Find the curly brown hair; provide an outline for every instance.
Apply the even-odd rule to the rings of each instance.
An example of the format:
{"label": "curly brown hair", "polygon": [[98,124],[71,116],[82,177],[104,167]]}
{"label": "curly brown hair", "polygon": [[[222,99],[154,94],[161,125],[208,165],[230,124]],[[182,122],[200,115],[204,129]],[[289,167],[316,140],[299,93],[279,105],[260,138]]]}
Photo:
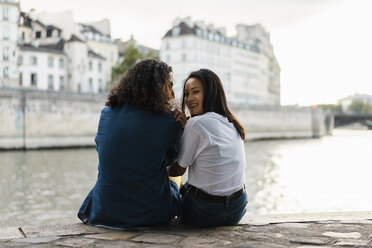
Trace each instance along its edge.
{"label": "curly brown hair", "polygon": [[170,112],[169,101],[171,100],[173,83],[171,74],[172,72],[172,68],[164,62],[153,59],[145,59],[140,61],[130,68],[119,80],[110,92],[107,98],[106,106],[113,107],[117,107],[126,104],[138,107],[155,112]]}

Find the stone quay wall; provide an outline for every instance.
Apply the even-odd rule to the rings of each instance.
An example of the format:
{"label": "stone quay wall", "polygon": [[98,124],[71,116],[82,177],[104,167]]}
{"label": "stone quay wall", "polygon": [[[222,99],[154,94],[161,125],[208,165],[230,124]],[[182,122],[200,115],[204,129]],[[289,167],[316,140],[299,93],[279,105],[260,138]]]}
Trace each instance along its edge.
{"label": "stone quay wall", "polygon": [[[97,129],[100,113],[105,103],[107,93],[99,94],[83,94],[67,92],[56,92],[13,89],[0,89],[0,149],[28,149],[62,147],[94,146],[94,136]],[[333,117],[319,109],[286,107],[276,107],[268,106],[252,107],[232,105],[231,110],[246,128],[248,140],[256,139],[314,137],[319,137],[332,132],[333,122]]]}

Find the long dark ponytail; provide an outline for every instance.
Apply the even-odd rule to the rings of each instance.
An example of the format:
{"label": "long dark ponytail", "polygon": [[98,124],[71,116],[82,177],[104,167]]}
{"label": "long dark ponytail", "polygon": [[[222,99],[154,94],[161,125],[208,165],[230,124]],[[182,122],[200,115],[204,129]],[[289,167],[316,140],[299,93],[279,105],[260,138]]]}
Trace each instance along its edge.
{"label": "long dark ponytail", "polygon": [[226,97],[221,80],[214,72],[208,69],[201,69],[197,71],[191,72],[184,82],[182,98],[181,102],[182,110],[185,111],[185,85],[188,79],[195,78],[199,80],[202,84],[204,93],[203,96],[203,108],[204,112],[215,112],[225,117],[227,117],[228,121],[232,123],[236,129],[243,140],[245,139],[245,131],[242,125],[232,113],[228,107]]}

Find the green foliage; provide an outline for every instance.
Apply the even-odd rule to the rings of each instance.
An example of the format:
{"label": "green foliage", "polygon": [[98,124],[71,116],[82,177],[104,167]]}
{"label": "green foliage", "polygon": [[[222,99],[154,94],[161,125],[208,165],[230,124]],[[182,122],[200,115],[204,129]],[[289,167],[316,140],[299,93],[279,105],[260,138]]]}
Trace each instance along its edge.
{"label": "green foliage", "polygon": [[348,109],[352,114],[364,115],[362,114],[372,114],[372,105],[368,104],[370,103],[365,103],[361,100],[353,100]]}
{"label": "green foliage", "polygon": [[324,110],[329,109],[335,114],[342,114],[343,112],[341,104],[322,104],[318,106]]}
{"label": "green foliage", "polygon": [[140,52],[135,46],[131,45],[126,48],[125,53],[123,60],[118,66],[114,67],[112,67],[112,77],[111,81],[108,85],[107,90],[111,89],[112,87],[119,78],[131,67],[137,62],[142,59],[145,58],[151,58],[159,60],[160,58],[155,52],[151,51],[145,54],[140,53]]}

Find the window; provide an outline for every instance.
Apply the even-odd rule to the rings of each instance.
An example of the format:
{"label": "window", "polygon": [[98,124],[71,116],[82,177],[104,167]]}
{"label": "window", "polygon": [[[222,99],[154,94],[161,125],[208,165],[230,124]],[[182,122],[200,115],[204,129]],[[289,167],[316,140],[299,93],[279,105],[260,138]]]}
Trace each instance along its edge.
{"label": "window", "polygon": [[102,65],[100,61],[98,64],[98,71],[101,72],[102,70]]}
{"label": "window", "polygon": [[49,90],[53,90],[54,89],[53,80],[53,75],[48,75],[48,88]]}
{"label": "window", "polygon": [[54,58],[52,57],[48,57],[48,66],[49,68],[53,68],[54,60]]}
{"label": "window", "polygon": [[37,57],[33,56],[31,56],[30,59],[30,64],[33,65],[37,65]]}
{"label": "window", "polygon": [[22,86],[23,82],[23,75],[21,72],[19,75],[19,86]]}
{"label": "window", "polygon": [[52,35],[53,29],[47,29],[47,37],[52,37]]}
{"label": "window", "polygon": [[6,7],[4,7],[3,10],[3,20],[5,21],[9,20],[9,9]]}
{"label": "window", "polygon": [[92,71],[93,66],[91,61],[89,61],[89,71]]}
{"label": "window", "polygon": [[76,86],[78,86],[78,91],[80,94],[81,90],[81,83],[80,83]]}
{"label": "window", "polygon": [[59,88],[60,90],[64,90],[65,89],[64,82],[64,76],[60,76],[59,79]]}
{"label": "window", "polygon": [[6,65],[3,69],[3,77],[5,78],[9,78],[9,67],[7,66]]}
{"label": "window", "polygon": [[178,36],[179,35],[181,31],[180,27],[174,27],[172,30],[172,36]]}
{"label": "window", "polygon": [[3,61],[8,61],[9,59],[9,47],[5,46],[3,48]]}
{"label": "window", "polygon": [[37,38],[41,38],[41,31],[36,31],[35,36]]}
{"label": "window", "polygon": [[25,39],[25,32],[22,32],[21,36],[21,40],[24,41]]}
{"label": "window", "polygon": [[99,85],[99,92],[102,92],[103,91],[102,80],[103,79],[99,79],[98,81]]}
{"label": "window", "polygon": [[61,58],[59,60],[59,68],[62,69],[64,68],[64,60],[65,59]]}
{"label": "window", "polygon": [[10,30],[8,26],[3,26],[2,33],[3,40],[9,40],[10,32]]}
{"label": "window", "polygon": [[31,76],[31,86],[37,86],[37,74],[36,73],[32,73]]}
{"label": "window", "polygon": [[182,54],[182,61],[185,62],[186,60],[186,54]]}
{"label": "window", "polygon": [[91,78],[89,78],[89,91],[92,92],[93,92],[93,79]]}

